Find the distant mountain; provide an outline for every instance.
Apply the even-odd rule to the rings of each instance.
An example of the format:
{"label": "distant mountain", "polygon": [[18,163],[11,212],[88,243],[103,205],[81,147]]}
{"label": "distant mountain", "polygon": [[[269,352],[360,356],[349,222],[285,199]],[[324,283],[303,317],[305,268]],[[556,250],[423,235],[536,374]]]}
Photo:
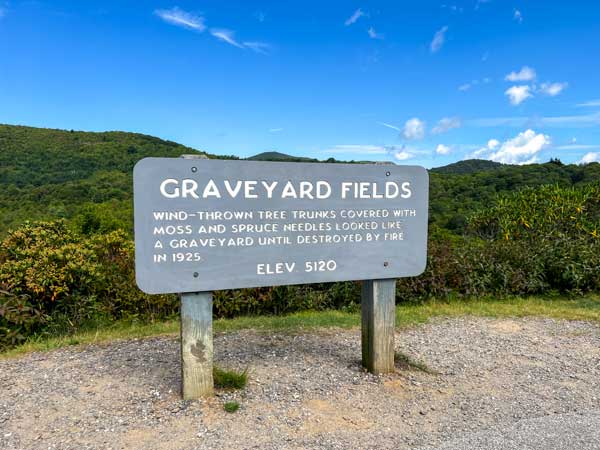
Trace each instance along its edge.
{"label": "distant mountain", "polygon": [[484,171],[494,170],[507,166],[500,163],[487,160],[473,159],[461,161],[444,166],[431,169],[431,172],[443,174],[467,174]]}
{"label": "distant mountain", "polygon": [[251,157],[247,158],[248,160],[259,161],[268,161],[291,162],[318,162],[318,160],[313,158],[301,157],[293,156],[278,152],[273,151],[271,152],[265,152],[255,155]]}
{"label": "distant mountain", "polygon": [[[199,151],[180,144],[141,134],[122,132],[103,132],[97,133],[46,129],[18,126],[0,125],[0,238],[10,228],[18,226],[26,220],[65,218],[80,229],[91,232],[121,228],[132,232],[132,170],[136,162],[145,157],[178,157],[183,154],[192,154]],[[491,204],[499,193],[545,184],[575,185],[600,181],[600,164],[565,165],[556,160],[546,163],[521,166],[506,165],[480,160],[467,160],[430,170],[430,223],[461,234],[468,216],[478,209]],[[267,152],[254,156],[249,160],[316,162],[316,159],[292,156],[277,152]],[[234,156],[220,156],[205,153],[209,158],[238,159]],[[341,162],[329,158],[326,162]]]}
{"label": "distant mountain", "polygon": [[[7,125],[0,125],[0,234],[26,220],[54,219],[58,217],[71,218],[81,215],[83,211],[96,210],[98,215],[118,223],[125,223],[130,230],[132,201],[132,170],[136,162],[145,157],[178,157],[183,154],[193,154],[199,151],[177,143],[142,134],[123,132],[81,132]],[[207,155],[213,159],[216,155]]]}

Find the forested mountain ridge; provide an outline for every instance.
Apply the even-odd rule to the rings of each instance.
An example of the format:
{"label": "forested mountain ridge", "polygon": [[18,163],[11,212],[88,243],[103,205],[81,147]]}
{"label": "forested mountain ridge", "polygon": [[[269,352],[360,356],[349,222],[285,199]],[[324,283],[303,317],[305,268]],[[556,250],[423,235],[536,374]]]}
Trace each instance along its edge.
{"label": "forested mountain ridge", "polygon": [[304,157],[300,157],[272,151],[273,152],[266,152],[260,153],[251,157],[247,158],[248,160],[259,161],[271,161],[294,162],[318,162],[318,160],[316,159]]}
{"label": "forested mountain ridge", "polygon": [[[63,218],[72,219],[84,228],[90,227],[96,230],[124,228],[131,232],[132,212],[132,170],[136,162],[145,157],[177,157],[198,151],[177,143],[142,134],[122,132],[80,132],[7,125],[0,125],[0,236],[27,220]],[[557,161],[523,166],[509,166],[482,160],[469,160],[430,170],[430,222],[456,232],[461,232],[467,215],[492,201],[498,193],[544,184],[575,185],[600,180],[600,164],[594,163],[583,166],[564,165]],[[206,154],[211,158],[233,159],[237,157]],[[275,160],[285,159],[288,155],[272,152]],[[260,160],[269,160],[269,153],[258,155]]]}
{"label": "forested mountain ridge", "polygon": [[[566,165],[556,160],[540,164],[518,165],[501,165],[495,168],[465,173],[445,173],[438,168],[430,172],[430,221],[456,232],[462,231],[467,217],[480,208],[488,207],[496,198],[498,194],[520,190],[525,187],[535,187],[543,185],[557,185],[564,187],[587,184],[600,181],[600,163],[594,163],[583,165],[570,164]],[[472,161],[463,161],[453,165],[468,164]]]}
{"label": "forested mountain ridge", "polygon": [[507,166],[500,163],[487,160],[475,159],[470,159],[448,164],[448,165],[431,169],[431,172],[443,174],[466,174],[488,170],[494,170]]}
{"label": "forested mountain ridge", "polygon": [[145,157],[156,156],[174,157],[198,151],[176,143],[141,134],[121,132],[80,132],[7,125],[0,125],[0,234],[26,220],[63,217],[72,218],[87,208],[103,210],[115,219],[130,222],[129,215],[131,211],[132,184],[131,180],[133,167],[137,161]]}

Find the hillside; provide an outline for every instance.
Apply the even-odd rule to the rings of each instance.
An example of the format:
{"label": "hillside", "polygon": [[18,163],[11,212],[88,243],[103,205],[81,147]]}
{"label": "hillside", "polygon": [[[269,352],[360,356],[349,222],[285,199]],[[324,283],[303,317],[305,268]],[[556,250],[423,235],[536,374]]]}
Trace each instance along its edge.
{"label": "hillside", "polygon": [[[132,168],[138,160],[148,156],[178,157],[182,154],[193,153],[197,150],[172,142],[146,135],[122,132],[78,132],[5,125],[0,125],[0,235],[26,220],[48,219],[61,217],[74,220],[83,231],[99,231],[119,228],[132,229]],[[469,160],[434,169],[430,173],[430,222],[455,232],[461,232],[467,217],[475,210],[490,203],[498,193],[515,190],[523,187],[554,183],[564,186],[600,181],[600,164],[595,163],[584,166],[563,165],[556,161],[547,163],[522,166],[502,165],[487,161]],[[312,159],[291,156],[276,152],[266,152],[248,159],[256,160],[317,161]],[[231,156],[219,156],[208,154],[212,158],[236,158]]]}
{"label": "hillside", "polygon": [[503,164],[487,160],[471,159],[461,161],[444,166],[431,169],[431,172],[443,174],[467,174],[489,170],[495,170],[503,167]]}
{"label": "hillside", "polygon": [[[508,165],[501,165],[490,170],[491,166],[487,165],[488,169],[463,173],[455,173],[456,167],[461,168],[461,163],[456,163],[449,174],[440,169],[430,172],[430,222],[434,222],[444,228],[458,232],[462,231],[467,217],[475,210],[488,206],[493,202],[497,194],[521,189],[527,186],[533,187],[548,184],[556,184],[564,187],[600,181],[600,164],[594,163],[582,166],[572,164],[564,165],[557,161],[540,164],[533,164],[520,166]],[[471,161],[463,161],[463,170]]]}
{"label": "hillside", "polygon": [[26,220],[62,217],[70,218],[79,215],[85,210],[96,210],[109,221],[115,221],[130,224],[132,189],[131,175],[133,167],[138,160],[150,156],[178,157],[182,154],[198,152],[193,149],[176,143],[141,134],[118,132],[106,132],[98,133],[56,130],[18,126],[0,125],[0,234]]}
{"label": "hillside", "polygon": [[247,158],[248,160],[259,161],[270,161],[293,162],[318,162],[318,160],[313,158],[301,157],[293,156],[278,152],[265,152],[255,155],[251,157]]}

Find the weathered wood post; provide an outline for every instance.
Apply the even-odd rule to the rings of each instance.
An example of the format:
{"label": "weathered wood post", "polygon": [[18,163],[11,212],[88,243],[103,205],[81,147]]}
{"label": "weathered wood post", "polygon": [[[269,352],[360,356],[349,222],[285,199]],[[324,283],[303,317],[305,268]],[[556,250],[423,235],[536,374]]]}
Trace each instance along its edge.
{"label": "weathered wood post", "polygon": [[212,317],[213,301],[211,291],[201,293],[184,293],[180,295],[181,301],[181,356],[182,378],[182,392],[184,400],[196,399],[213,395],[213,344]]}
{"label": "weathered wood post", "polygon": [[369,372],[377,374],[394,372],[394,345],[395,323],[395,299],[396,279],[384,279],[382,280],[364,280],[362,286],[361,312],[362,326],[362,364]]}
{"label": "weathered wood post", "polygon": [[[180,293],[181,343],[182,393],[184,400],[195,399],[212,396],[214,392],[213,369],[213,338],[212,323],[213,303],[212,292],[202,292],[198,293]],[[207,159],[206,155],[181,155],[186,159]]]}

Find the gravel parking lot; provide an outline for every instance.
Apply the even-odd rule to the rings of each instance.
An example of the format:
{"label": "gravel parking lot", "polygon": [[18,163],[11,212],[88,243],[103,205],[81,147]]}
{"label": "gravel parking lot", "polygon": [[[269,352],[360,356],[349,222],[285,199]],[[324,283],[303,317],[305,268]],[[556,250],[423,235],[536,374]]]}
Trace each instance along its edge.
{"label": "gravel parking lot", "polygon": [[[365,373],[360,366],[360,330],[348,330],[269,334],[247,331],[218,335],[215,339],[216,358],[220,367],[250,369],[249,386],[241,392],[225,393],[206,401],[183,402],[179,397],[180,381],[179,344],[173,337],[136,340],[32,354],[15,359],[0,360],[0,449],[349,449],[475,449],[600,448],[600,328],[595,324],[538,319],[499,320],[474,318],[440,320],[396,333],[396,350],[425,363],[435,374],[402,367],[394,374],[378,377]],[[233,415],[222,410],[224,401],[238,400],[242,408]]]}

